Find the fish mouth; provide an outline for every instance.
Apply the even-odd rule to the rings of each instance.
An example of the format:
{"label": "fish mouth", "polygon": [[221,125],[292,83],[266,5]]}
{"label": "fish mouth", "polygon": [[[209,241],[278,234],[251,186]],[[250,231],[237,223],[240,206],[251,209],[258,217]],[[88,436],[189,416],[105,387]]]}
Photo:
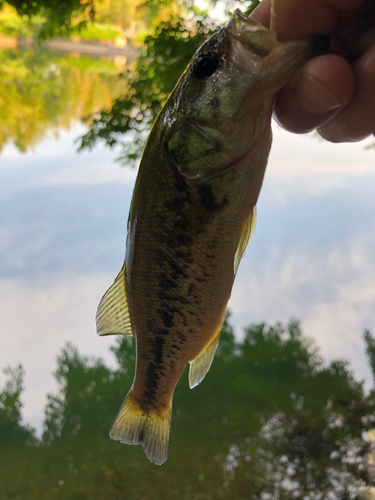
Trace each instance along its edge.
{"label": "fish mouth", "polygon": [[237,40],[247,51],[260,57],[265,57],[271,53],[277,43],[276,35],[274,31],[269,29],[247,17],[238,8],[234,13],[228,24],[227,30],[229,37],[233,40]]}
{"label": "fish mouth", "polygon": [[[218,175],[245,162],[259,136],[270,121],[273,109],[274,96],[293,76],[298,69],[311,58],[326,51],[327,44],[317,43],[319,36],[285,42],[278,42],[274,31],[270,30],[250,19],[237,10],[225,28],[219,32],[218,42],[225,42],[225,46],[228,74],[241,79],[242,86],[241,103],[245,102],[249,103],[249,109],[241,104],[238,110],[240,116],[234,119],[234,114],[218,123],[212,123],[200,115],[187,117],[185,124],[190,130],[191,139],[196,145],[192,153],[186,152],[187,159],[182,155],[173,154],[173,143],[170,148],[175,161],[182,160],[178,170],[188,180],[201,180]],[[250,113],[253,117],[246,138],[236,140],[235,132],[239,130],[238,126]],[[233,148],[237,148],[237,154],[233,154]],[[200,148],[201,152],[195,154]]]}
{"label": "fish mouth", "polygon": [[330,45],[330,38],[325,35],[317,35],[302,39],[292,40],[284,42],[278,42],[275,32],[250,19],[237,9],[228,24],[227,31],[232,47],[232,61],[244,72],[261,75],[263,85],[270,79],[277,83],[277,90],[283,86],[303,64],[313,57],[327,53]]}

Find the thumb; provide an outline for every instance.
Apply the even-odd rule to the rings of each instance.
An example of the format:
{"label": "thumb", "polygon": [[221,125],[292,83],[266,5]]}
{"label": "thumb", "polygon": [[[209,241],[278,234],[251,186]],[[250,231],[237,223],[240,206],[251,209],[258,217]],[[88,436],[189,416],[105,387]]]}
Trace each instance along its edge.
{"label": "thumb", "polygon": [[282,127],[292,132],[299,133],[309,132],[325,123],[340,112],[350,101],[354,93],[355,81],[352,70],[348,62],[336,55],[325,55],[313,59],[304,66],[286,87],[280,91],[277,98],[275,110],[275,119]]}

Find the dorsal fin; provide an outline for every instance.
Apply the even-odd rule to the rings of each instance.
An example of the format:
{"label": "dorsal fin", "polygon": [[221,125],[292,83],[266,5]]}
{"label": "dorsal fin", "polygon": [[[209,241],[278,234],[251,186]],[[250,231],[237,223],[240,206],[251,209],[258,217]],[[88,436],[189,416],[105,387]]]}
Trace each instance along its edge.
{"label": "dorsal fin", "polygon": [[125,263],[117,276],[113,284],[107,291],[102,298],[98,307],[96,317],[97,333],[102,336],[107,335],[128,335],[135,336],[132,330],[127,297],[126,284]]}
{"label": "dorsal fin", "polygon": [[234,265],[234,272],[236,275],[241,259],[245,256],[249,243],[253,236],[255,230],[256,220],[256,207],[254,207],[245,222],[241,236],[238,248],[235,256]]}
{"label": "dorsal fin", "polygon": [[189,386],[191,389],[198,385],[204,378],[209,370],[213,361],[214,356],[216,351],[219,344],[222,326],[222,324],[224,321],[224,315],[223,319],[215,333],[208,343],[196,357],[190,362],[189,375]]}

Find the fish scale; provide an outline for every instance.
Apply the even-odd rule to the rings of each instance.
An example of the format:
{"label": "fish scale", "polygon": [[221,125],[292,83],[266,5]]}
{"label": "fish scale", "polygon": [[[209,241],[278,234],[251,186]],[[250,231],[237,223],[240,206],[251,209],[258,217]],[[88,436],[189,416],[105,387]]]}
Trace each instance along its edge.
{"label": "fish scale", "polygon": [[100,335],[134,335],[136,339],[136,369],[133,383],[109,432],[112,438],[128,444],[142,444],[147,457],[157,465],[166,461],[169,451],[173,392],[184,369],[190,363],[189,384],[192,388],[201,382],[210,368],[220,337],[220,332],[237,269],[254,231],[256,205],[262,184],[272,139],[271,118],[275,93],[288,82],[303,63],[326,49],[328,45],[317,38],[278,43],[274,33],[236,11],[231,20],[198,50],[157,119],[149,136],[141,162],[134,190],[129,217],[125,263],[114,283],[101,300],[97,314],[97,330]]}

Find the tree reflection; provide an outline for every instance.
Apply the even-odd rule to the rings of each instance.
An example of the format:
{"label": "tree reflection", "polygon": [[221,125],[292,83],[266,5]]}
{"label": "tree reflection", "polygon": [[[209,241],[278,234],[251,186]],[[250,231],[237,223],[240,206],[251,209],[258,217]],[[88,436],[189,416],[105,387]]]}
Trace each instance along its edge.
{"label": "tree reflection", "polygon": [[111,147],[121,144],[123,153],[120,159],[124,164],[134,165],[137,159],[141,156],[146,139],[153,123],[157,115],[199,46],[208,38],[216,26],[207,16],[195,15],[183,16],[179,13],[175,15],[169,20],[158,24],[153,34],[146,37],[142,50],[133,70],[129,70],[123,75],[128,79],[129,90],[125,98],[117,98],[111,107],[94,116],[88,133],[82,137],[81,149],[94,147],[98,142],[103,141]]}
{"label": "tree reflection", "polygon": [[[266,421],[256,438],[246,440],[239,445],[232,445],[224,463],[224,468],[226,479],[225,488],[235,498],[249,490],[249,485],[252,485],[252,498],[261,500],[272,499],[277,500],[286,498],[322,500],[328,498],[334,500],[356,498],[359,488],[374,479],[370,473],[369,455],[375,451],[375,447],[363,428],[370,423],[374,425],[373,413],[363,416],[362,425],[362,437],[353,438],[350,425],[343,415],[332,410],[330,400],[324,412],[315,416],[310,408],[304,409],[304,401],[302,397],[295,404],[292,413],[279,412]],[[374,406],[371,401],[366,411],[374,411]],[[358,413],[358,409],[352,408],[353,415]]]}
{"label": "tree reflection", "polygon": [[117,77],[118,70],[111,61],[95,61],[91,59],[55,56],[47,51],[22,50],[3,50],[0,65],[0,153],[6,143],[13,142],[22,153],[33,147],[52,129],[56,135],[60,129],[69,129],[72,123],[105,107],[109,107],[115,98],[126,91],[126,82]]}
{"label": "tree reflection", "polygon": [[[286,325],[252,325],[246,329],[244,340],[237,342],[227,317],[222,334],[222,341],[209,374],[199,387],[190,392],[185,379],[178,384],[174,400],[173,434],[170,457],[162,467],[156,467],[146,459],[140,447],[124,446],[109,439],[108,430],[119,405],[132,382],[135,361],[133,339],[121,338],[113,349],[118,363],[118,369],[110,369],[101,360],[82,356],[74,346],[68,344],[59,355],[56,375],[60,392],[49,396],[45,414],[44,433],[41,440],[36,440],[33,431],[21,424],[19,406],[23,375],[21,367],[8,372],[10,379],[0,396],[0,435],[3,441],[0,451],[2,498],[49,499],[163,499],[189,498],[194,499],[266,500],[271,499],[340,500],[357,498],[358,489],[371,485],[374,478],[375,448],[374,394],[366,395],[362,383],[355,379],[347,363],[339,360],[326,365],[314,347],[302,335],[300,325],[294,321]],[[368,331],[364,337],[371,364],[375,340]],[[9,459],[10,445],[16,453]]]}

